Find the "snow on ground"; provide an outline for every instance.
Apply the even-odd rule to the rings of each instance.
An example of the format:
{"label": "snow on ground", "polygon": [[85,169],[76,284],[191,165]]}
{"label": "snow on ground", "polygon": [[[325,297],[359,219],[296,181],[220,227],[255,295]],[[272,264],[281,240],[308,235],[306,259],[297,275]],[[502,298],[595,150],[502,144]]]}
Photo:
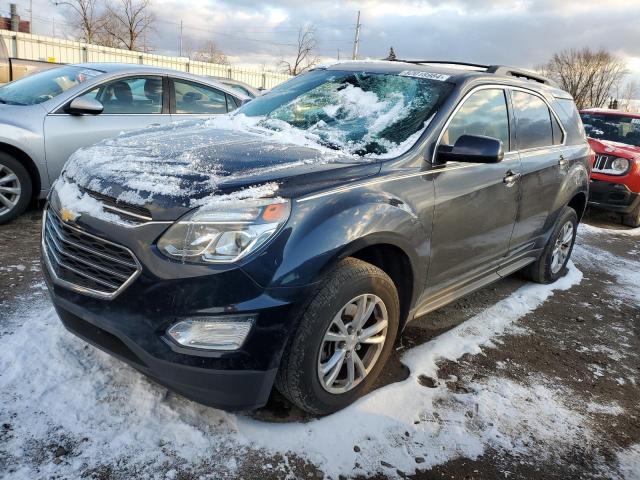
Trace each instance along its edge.
{"label": "snow on ground", "polygon": [[618,454],[619,468],[625,479],[634,480],[639,478],[640,466],[640,444],[635,444]]}
{"label": "snow on ground", "polygon": [[[576,245],[574,249],[574,258],[587,262],[593,265],[600,265],[610,274],[616,278],[616,284],[611,286],[611,293],[616,297],[622,297],[627,301],[640,306],[640,274],[637,261],[633,261],[624,257],[596,247],[584,247],[580,245]],[[582,224],[579,229],[582,235],[604,235],[617,234],[632,237],[640,236],[640,228],[627,230],[612,230]]]}
{"label": "snow on ground", "polygon": [[[341,412],[305,423],[271,424],[243,415],[230,414],[199,405],[171,394],[121,362],[87,345],[64,330],[52,308],[45,302],[24,302],[23,310],[14,316],[15,331],[3,337],[0,358],[0,420],[11,425],[12,431],[3,433],[0,459],[18,468],[13,478],[32,478],[37,470],[39,475],[75,475],[88,465],[127,465],[128,472],[167,473],[169,465],[204,463],[219,476],[235,472],[251,450],[271,454],[295,455],[313,463],[333,479],[342,473],[384,473],[395,477],[397,468],[407,473],[461,456],[474,459],[490,447],[522,452],[538,448],[541,456],[552,442],[557,449],[566,440],[583,434],[584,417],[564,404],[558,393],[541,382],[529,388],[502,377],[494,377],[472,383],[470,393],[451,393],[445,384],[453,379],[437,378],[437,360],[456,360],[465,354],[476,354],[514,327],[517,320],[543,303],[556,290],[569,288],[581,281],[582,274],[572,265],[567,276],[552,286],[528,284],[480,314],[430,342],[407,352],[403,360],[411,370],[410,378],[375,391]],[[47,460],[36,466],[25,458],[52,456],[48,444],[71,445],[72,451],[59,466]],[[435,388],[424,387],[419,380],[425,375],[435,379]]]}

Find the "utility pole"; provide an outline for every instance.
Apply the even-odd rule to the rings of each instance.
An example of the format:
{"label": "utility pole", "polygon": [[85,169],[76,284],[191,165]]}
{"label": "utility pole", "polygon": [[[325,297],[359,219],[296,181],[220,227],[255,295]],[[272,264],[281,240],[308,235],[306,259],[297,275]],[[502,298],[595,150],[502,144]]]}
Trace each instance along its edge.
{"label": "utility pole", "polygon": [[183,22],[181,19],[180,24],[180,30],[179,49],[180,51],[179,56],[182,57],[183,45]]}
{"label": "utility pole", "polygon": [[337,59],[339,62],[340,58],[340,49],[337,49]]}
{"label": "utility pole", "polygon": [[361,26],[360,21],[360,11],[358,11],[357,15],[357,19],[355,31],[355,37],[354,42],[352,59],[355,60],[357,59],[359,45],[360,39],[360,30]]}
{"label": "utility pole", "polygon": [[29,33],[33,34],[33,0],[30,0],[30,9],[29,7],[30,16]]}

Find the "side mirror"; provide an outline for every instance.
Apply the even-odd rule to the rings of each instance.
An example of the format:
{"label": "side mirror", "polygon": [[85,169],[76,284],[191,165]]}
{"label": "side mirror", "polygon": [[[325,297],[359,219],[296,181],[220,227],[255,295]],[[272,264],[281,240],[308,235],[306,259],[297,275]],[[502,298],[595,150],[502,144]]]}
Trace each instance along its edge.
{"label": "side mirror", "polygon": [[96,115],[101,114],[104,108],[101,102],[95,99],[87,97],[77,97],[73,99],[67,108],[67,112],[72,115]]}
{"label": "side mirror", "polygon": [[492,137],[476,135],[465,135],[459,137],[453,147],[442,145],[438,146],[436,154],[436,159],[438,163],[445,163],[451,161],[475,163],[497,163],[503,160],[504,156],[502,141]]}

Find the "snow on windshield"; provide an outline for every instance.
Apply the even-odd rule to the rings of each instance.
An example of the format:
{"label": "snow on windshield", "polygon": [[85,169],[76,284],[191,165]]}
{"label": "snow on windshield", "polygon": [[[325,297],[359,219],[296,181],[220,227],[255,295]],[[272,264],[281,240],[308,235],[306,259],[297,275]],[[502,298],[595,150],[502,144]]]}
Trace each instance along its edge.
{"label": "snow on windshield", "polygon": [[426,127],[444,93],[450,87],[446,83],[396,75],[358,73],[346,75],[330,77],[323,83],[271,111],[260,124],[266,128],[281,129],[284,124],[303,130],[317,138],[321,144],[353,154],[376,156],[380,158],[394,157],[409,149]]}

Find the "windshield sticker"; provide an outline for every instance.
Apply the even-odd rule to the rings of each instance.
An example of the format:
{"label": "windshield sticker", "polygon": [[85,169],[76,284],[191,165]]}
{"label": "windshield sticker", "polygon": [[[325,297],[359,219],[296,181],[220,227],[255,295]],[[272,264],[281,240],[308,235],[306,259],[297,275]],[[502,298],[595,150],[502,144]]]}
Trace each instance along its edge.
{"label": "windshield sticker", "polygon": [[421,71],[411,71],[407,70],[399,73],[400,76],[414,77],[434,80],[441,81],[445,81],[450,78],[450,75],[441,74],[437,73]]}
{"label": "windshield sticker", "polygon": [[640,118],[632,118],[631,121],[632,124],[640,124]]}

